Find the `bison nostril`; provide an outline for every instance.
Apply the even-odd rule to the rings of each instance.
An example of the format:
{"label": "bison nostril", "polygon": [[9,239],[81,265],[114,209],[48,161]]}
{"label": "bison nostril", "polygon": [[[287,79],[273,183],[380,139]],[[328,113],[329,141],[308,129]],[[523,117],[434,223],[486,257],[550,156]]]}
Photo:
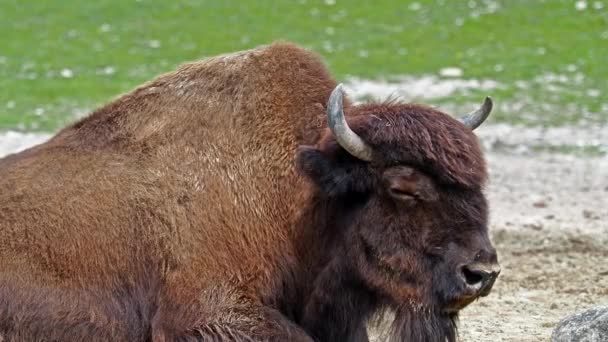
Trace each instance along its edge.
{"label": "bison nostril", "polygon": [[487,295],[493,286],[493,284],[500,272],[500,267],[497,263],[487,264],[472,263],[474,264],[465,265],[460,268],[460,275],[466,286],[482,296]]}
{"label": "bison nostril", "polygon": [[477,286],[482,284],[489,276],[487,272],[479,270],[475,270],[471,269],[467,266],[463,266],[462,269],[462,274],[465,281],[467,285],[472,286]]}

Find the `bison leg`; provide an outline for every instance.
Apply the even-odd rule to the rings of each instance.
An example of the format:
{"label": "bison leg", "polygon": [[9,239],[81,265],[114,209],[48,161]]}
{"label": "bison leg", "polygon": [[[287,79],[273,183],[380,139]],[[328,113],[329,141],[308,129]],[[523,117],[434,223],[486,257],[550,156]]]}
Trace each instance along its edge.
{"label": "bison leg", "polygon": [[186,304],[167,289],[158,286],[124,287],[116,291],[55,289],[24,282],[4,280],[0,272],[0,341],[54,340],[59,341],[151,341],[165,342],[172,341],[285,341],[308,342],[313,341],[304,331],[277,311],[264,306],[243,302],[242,297],[232,293],[228,297],[224,291],[206,291],[213,294]]}
{"label": "bison leg", "polygon": [[160,306],[157,314],[152,323],[153,341],[270,341],[314,342],[312,338],[305,333],[303,329],[288,319],[275,309],[257,304],[249,303],[243,303],[241,298],[235,301],[223,296],[214,296],[206,297],[192,305],[176,304],[175,302]]}
{"label": "bison leg", "polygon": [[264,341],[275,342],[284,341],[307,342],[313,342],[312,338],[308,336],[305,332],[295,325],[285,322],[268,320],[252,325],[247,321],[250,317],[242,318],[243,322],[231,325],[219,323],[210,323],[197,329],[183,337],[193,338],[197,341],[230,341],[245,342]]}
{"label": "bison leg", "polygon": [[7,275],[0,273],[0,341],[145,341],[150,330],[149,323],[154,312],[153,302],[147,300],[145,292],[131,292],[124,295],[111,296],[107,293],[94,291],[60,289],[37,285],[32,281],[9,279]]}
{"label": "bison leg", "polygon": [[[224,318],[212,321],[205,319],[205,323],[185,329],[165,329],[167,328],[154,329],[154,341],[215,341],[219,342],[226,341],[246,342],[261,341],[275,342],[283,341],[306,342],[313,342],[312,338],[307,335],[303,330],[273,309],[263,307],[261,308],[251,308],[250,313],[236,312],[216,313]],[[159,325],[166,325],[162,323]]]}

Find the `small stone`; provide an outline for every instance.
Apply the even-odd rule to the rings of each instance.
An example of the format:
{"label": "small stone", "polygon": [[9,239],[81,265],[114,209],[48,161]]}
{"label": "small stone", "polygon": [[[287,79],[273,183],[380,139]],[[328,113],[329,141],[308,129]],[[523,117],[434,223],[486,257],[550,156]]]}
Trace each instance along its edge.
{"label": "small stone", "polygon": [[596,220],[600,218],[597,214],[590,210],[583,210],[582,213],[584,218],[587,219]]}
{"label": "small stone", "polygon": [[445,77],[461,77],[463,74],[463,70],[457,67],[445,67],[447,68],[442,68],[439,72],[440,76]]}
{"label": "small stone", "polygon": [[581,11],[586,9],[587,7],[587,2],[583,0],[578,0],[580,1],[576,1],[575,6],[576,10]]}
{"label": "small stone", "polygon": [[415,2],[410,4],[409,9],[413,11],[417,11],[421,9],[422,6],[419,3]]}
{"label": "small stone", "polygon": [[67,68],[65,68],[60,71],[60,73],[61,77],[66,78],[72,78],[74,74],[72,70]]}
{"label": "small stone", "polygon": [[541,200],[534,202],[533,205],[536,208],[546,208],[548,206],[546,201],[542,200]]}
{"label": "small stone", "polygon": [[553,332],[551,338],[551,342],[603,342],[608,341],[608,306],[598,306],[566,317],[559,322]]}
{"label": "small stone", "polygon": [[156,49],[161,47],[161,42],[158,40],[151,40],[148,42],[148,46],[151,48]]}
{"label": "small stone", "polygon": [[551,309],[553,310],[558,308],[558,305],[556,303],[552,303],[550,306],[550,310]]}
{"label": "small stone", "polygon": [[111,28],[110,24],[105,23],[101,25],[99,29],[100,31],[106,33],[104,32],[108,32],[112,29]]}
{"label": "small stone", "polygon": [[529,222],[531,223],[526,223],[522,225],[526,228],[530,228],[530,229],[538,231],[543,229],[543,227],[542,223],[538,222]]}

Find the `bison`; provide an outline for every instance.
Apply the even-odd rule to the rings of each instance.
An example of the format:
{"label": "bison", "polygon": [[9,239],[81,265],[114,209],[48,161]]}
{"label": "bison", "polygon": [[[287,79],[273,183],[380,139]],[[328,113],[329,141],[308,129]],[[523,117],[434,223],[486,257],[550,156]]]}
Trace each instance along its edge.
{"label": "bison", "polygon": [[498,259],[487,232],[487,205],[483,190],[487,175],[482,151],[472,130],[486,118],[492,106],[489,99],[476,111],[459,120],[427,106],[390,101],[353,105],[316,54],[286,41],[186,64],[125,94],[64,129],[44,143],[0,160],[0,340],[112,341],[368,341],[367,324],[384,312],[392,312],[392,341],[455,341],[458,310],[489,292],[499,272]]}

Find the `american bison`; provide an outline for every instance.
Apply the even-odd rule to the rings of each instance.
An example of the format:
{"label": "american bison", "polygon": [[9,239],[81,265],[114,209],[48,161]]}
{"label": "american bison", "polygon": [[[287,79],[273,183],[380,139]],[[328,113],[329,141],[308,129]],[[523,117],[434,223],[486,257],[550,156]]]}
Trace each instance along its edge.
{"label": "american bison", "polygon": [[486,180],[486,165],[473,130],[488,116],[492,105],[488,98],[480,109],[459,120],[426,106],[393,102],[352,105],[315,54],[288,42],[186,64],[122,96],[66,128],[45,143],[0,160],[0,340],[113,341],[368,341],[366,324],[388,309],[395,314],[390,337],[396,341],[455,341],[457,312],[480,296],[487,295],[499,271],[496,253],[487,235],[487,203],[482,191]]}

